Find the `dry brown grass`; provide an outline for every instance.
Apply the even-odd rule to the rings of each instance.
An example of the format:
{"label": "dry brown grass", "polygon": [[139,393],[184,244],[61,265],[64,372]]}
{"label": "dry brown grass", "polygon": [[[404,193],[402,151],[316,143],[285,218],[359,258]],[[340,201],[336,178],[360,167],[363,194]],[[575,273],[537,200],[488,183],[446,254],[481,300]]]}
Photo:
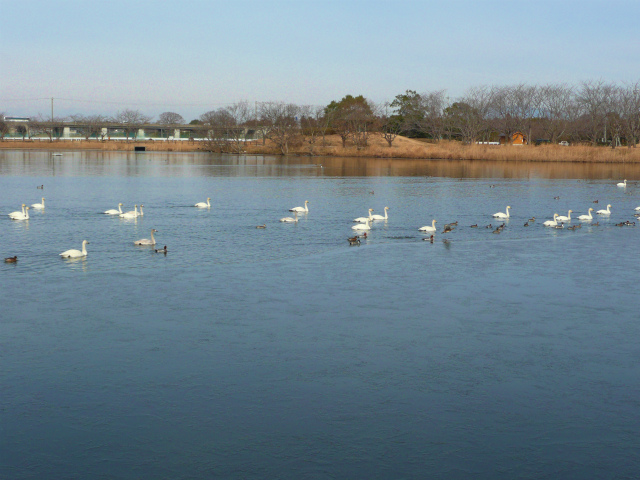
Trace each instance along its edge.
{"label": "dry brown grass", "polygon": [[[368,147],[359,149],[352,145],[343,148],[339,137],[334,135],[325,137],[325,143],[320,138],[313,148],[313,155],[337,157],[423,159],[511,161],[602,163],[640,163],[640,148],[632,148],[620,147],[615,149],[582,145],[569,146],[551,145],[531,146],[463,145],[458,142],[446,141],[431,143],[404,137],[397,137],[390,148],[384,139],[378,136],[371,136]],[[125,151],[133,151],[135,146],[145,146],[147,151],[169,151],[182,152],[205,151],[205,146],[200,142],[165,142],[79,141],[38,141],[28,142],[6,140],[0,142],[0,149],[88,150]],[[253,154],[279,155],[279,149],[269,142],[264,147],[261,141],[247,143],[246,153]],[[290,150],[290,155],[309,155],[309,144],[301,143]]]}

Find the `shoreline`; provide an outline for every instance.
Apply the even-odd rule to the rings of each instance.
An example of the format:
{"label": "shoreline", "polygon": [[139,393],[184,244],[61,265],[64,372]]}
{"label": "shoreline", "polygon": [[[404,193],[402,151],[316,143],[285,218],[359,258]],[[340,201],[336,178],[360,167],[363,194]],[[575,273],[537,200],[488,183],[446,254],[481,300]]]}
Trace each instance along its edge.
{"label": "shoreline", "polygon": [[[452,141],[442,141],[438,143],[431,143],[403,137],[397,137],[391,148],[379,137],[371,137],[368,147],[359,149],[351,145],[344,147],[335,136],[327,136],[322,146],[319,139],[317,144],[299,143],[292,146],[288,155],[318,157],[387,159],[493,161],[591,163],[640,164],[640,148],[618,147],[614,149],[604,146],[577,145],[573,146],[547,145],[535,146],[531,145],[517,146],[493,145],[465,145]],[[224,153],[211,151],[202,141],[169,141],[75,140],[11,140],[5,139],[0,142],[0,150],[87,151],[111,151],[134,152],[136,147],[145,147],[145,151],[156,152],[201,153]],[[262,140],[254,140],[247,143],[241,155],[259,155],[282,156],[278,148],[271,144],[262,145]]]}

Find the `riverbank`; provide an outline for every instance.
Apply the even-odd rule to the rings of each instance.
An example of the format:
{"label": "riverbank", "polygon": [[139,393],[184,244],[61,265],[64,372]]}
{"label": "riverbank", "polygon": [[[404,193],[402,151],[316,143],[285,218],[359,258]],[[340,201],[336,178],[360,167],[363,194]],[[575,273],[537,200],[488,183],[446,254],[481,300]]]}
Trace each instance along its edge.
{"label": "riverbank", "polygon": [[[640,163],[640,148],[619,147],[615,149],[599,146],[578,145],[574,146],[546,145],[537,146],[463,145],[459,142],[445,141],[430,143],[404,137],[397,137],[390,148],[385,140],[378,136],[370,137],[367,148],[358,148],[352,145],[342,146],[340,138],[335,135],[319,138],[313,145],[302,141],[289,148],[290,155],[307,155],[337,157],[463,160],[512,161],[600,163]],[[114,151],[134,151],[136,147],[144,147],[147,151],[170,152],[207,152],[207,145],[203,142],[195,141],[98,141],[94,140],[84,141],[25,141],[5,140],[0,142],[0,149],[23,150],[27,149],[40,150],[91,150]],[[281,155],[277,146],[268,141],[263,145],[262,140],[248,142],[243,153],[259,155]]]}

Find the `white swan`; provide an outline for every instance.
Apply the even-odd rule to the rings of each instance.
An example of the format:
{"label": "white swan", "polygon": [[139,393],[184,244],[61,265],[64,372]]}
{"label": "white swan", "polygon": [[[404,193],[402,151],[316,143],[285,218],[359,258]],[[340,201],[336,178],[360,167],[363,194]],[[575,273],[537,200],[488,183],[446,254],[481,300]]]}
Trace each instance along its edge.
{"label": "white swan", "polygon": [[354,230],[360,231],[361,230],[370,230],[371,228],[370,224],[371,222],[372,221],[367,218],[366,223],[359,223],[350,227]]}
{"label": "white swan", "polygon": [[355,222],[365,223],[374,219],[373,218],[372,214],[373,210],[372,208],[369,209],[368,210],[368,217],[359,217],[353,220]]}
{"label": "white swan", "polygon": [[619,183],[617,183],[617,187],[626,187],[627,180],[625,179],[623,182]]}
{"label": "white swan", "polygon": [[290,212],[307,213],[308,213],[308,205],[309,201],[307,200],[305,200],[304,205],[304,207],[295,207],[291,209],[289,209]]}
{"label": "white swan", "polygon": [[151,229],[151,239],[142,239],[134,242],[134,245],[155,245],[156,243],[154,236],[154,232],[159,232],[155,229]]}
{"label": "white swan", "polygon": [[610,209],[612,205],[608,204],[606,210],[604,210],[602,209],[597,211],[596,213],[602,215],[610,215],[611,213]]}
{"label": "white swan", "polygon": [[21,206],[21,211],[15,211],[8,214],[8,216],[12,219],[18,220],[25,216],[25,210],[26,204],[23,203]]}
{"label": "white swan", "polygon": [[210,203],[210,199],[208,196],[206,203],[204,202],[199,202],[194,205],[195,207],[202,208],[208,208],[211,206]]}
{"label": "white swan", "polygon": [[40,203],[32,204],[31,207],[35,209],[44,209],[45,207],[45,199],[46,198],[42,197],[42,203]]}
{"label": "white swan", "polygon": [[593,210],[593,208],[589,208],[588,210],[588,214],[584,215],[581,215],[577,217],[580,220],[586,221],[594,219],[593,218],[591,214],[591,213]]}
{"label": "white swan", "polygon": [[640,206],[639,206],[634,209],[636,211],[640,211]]}
{"label": "white swan", "polygon": [[380,215],[373,215],[370,217],[374,220],[387,220],[388,218],[387,212],[389,208],[390,207],[384,207],[384,211],[385,215],[384,216]]}
{"label": "white swan", "polygon": [[434,219],[431,226],[424,226],[420,228],[419,227],[419,231],[430,232],[435,232],[436,230],[435,223],[436,225],[436,220]]}
{"label": "white swan", "polygon": [[137,208],[137,204],[135,205],[134,206],[134,211],[129,211],[125,213],[120,214],[119,217],[129,219],[133,219],[137,218],[138,214]]}
{"label": "white swan", "polygon": [[294,214],[295,218],[289,217],[285,217],[280,219],[280,222],[297,223],[298,221],[297,215],[298,217],[298,212],[294,212]]}
{"label": "white swan", "polygon": [[75,249],[71,249],[61,253],[59,255],[64,258],[75,258],[80,257],[87,256],[86,244],[90,243],[86,240],[83,240],[82,245],[82,251],[80,251]]}
{"label": "white swan", "polygon": [[140,208],[138,214],[138,216],[142,216],[144,215],[143,210],[144,205],[142,204],[141,203]]}
{"label": "white swan", "polygon": [[104,212],[103,213],[107,215],[119,215],[123,213],[121,209],[122,203],[119,203],[118,205],[118,209],[110,209]]}
{"label": "white swan", "polygon": [[572,210],[568,210],[568,215],[566,216],[559,216],[555,219],[558,221],[563,222],[569,222],[571,221],[571,217],[570,215],[572,212]]}
{"label": "white swan", "polygon": [[509,212],[510,206],[507,206],[506,209],[506,213],[500,212],[493,214],[492,217],[497,218],[508,218],[510,217]]}
{"label": "white swan", "polygon": [[553,227],[557,226],[557,221],[558,214],[556,213],[554,213],[553,218],[553,220],[549,220],[544,222],[543,225],[549,227]]}

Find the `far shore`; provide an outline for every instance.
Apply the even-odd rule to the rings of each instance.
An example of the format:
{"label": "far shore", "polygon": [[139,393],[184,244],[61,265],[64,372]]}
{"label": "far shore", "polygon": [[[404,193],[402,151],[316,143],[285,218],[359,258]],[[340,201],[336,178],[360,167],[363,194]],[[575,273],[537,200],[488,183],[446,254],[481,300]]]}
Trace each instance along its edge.
{"label": "far shore", "polygon": [[[345,157],[402,159],[457,160],[537,162],[610,163],[640,163],[640,148],[619,147],[614,149],[603,146],[577,145],[566,146],[556,145],[466,145],[453,141],[444,141],[433,143],[398,136],[390,147],[380,136],[373,136],[369,139],[367,147],[359,148],[348,144],[343,148],[339,137],[332,135],[317,139],[315,143],[302,142],[289,147],[289,155]],[[145,147],[145,151],[158,152],[208,152],[206,143],[201,141],[147,141],[52,140],[18,140],[6,139],[0,142],[0,150],[36,150],[59,151],[88,150],[111,151],[134,151],[136,147]],[[264,145],[261,139],[245,143],[242,154],[255,155],[281,155],[280,150],[268,141]]]}

